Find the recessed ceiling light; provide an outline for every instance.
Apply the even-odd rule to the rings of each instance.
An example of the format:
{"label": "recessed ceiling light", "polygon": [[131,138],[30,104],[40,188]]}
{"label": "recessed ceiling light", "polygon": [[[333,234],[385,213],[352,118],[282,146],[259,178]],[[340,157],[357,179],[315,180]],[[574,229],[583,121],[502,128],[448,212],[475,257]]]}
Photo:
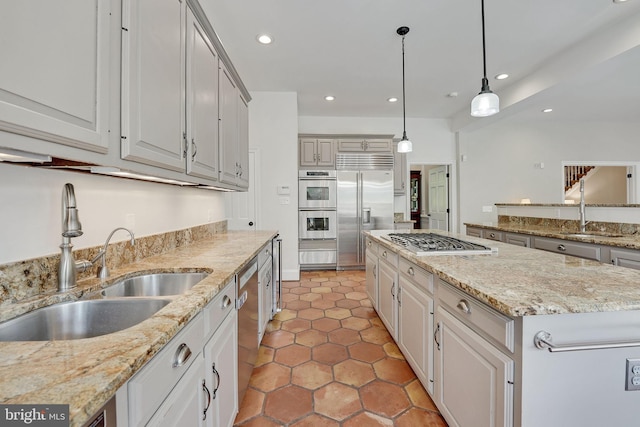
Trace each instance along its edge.
{"label": "recessed ceiling light", "polygon": [[259,43],[264,44],[270,44],[273,42],[273,38],[270,35],[266,34],[261,34],[256,37]]}
{"label": "recessed ceiling light", "polygon": [[553,109],[551,108],[546,108],[541,111],[544,113],[548,113],[553,111]]}
{"label": "recessed ceiling light", "polygon": [[497,74],[495,77],[496,80],[500,80],[507,79],[509,76],[509,74],[503,73],[499,73],[501,74]]}
{"label": "recessed ceiling light", "polygon": [[331,95],[326,95],[324,99],[327,101],[331,101],[335,100],[335,97]]}
{"label": "recessed ceiling light", "polygon": [[458,92],[454,92],[456,91],[452,92],[451,92],[446,95],[446,96],[450,98],[454,98],[458,96]]}
{"label": "recessed ceiling light", "polygon": [[394,103],[398,101],[398,98],[394,97],[391,97],[390,99],[389,97],[387,101],[391,103]]}
{"label": "recessed ceiling light", "polygon": [[628,1],[629,0],[613,0],[613,3],[624,3]]}

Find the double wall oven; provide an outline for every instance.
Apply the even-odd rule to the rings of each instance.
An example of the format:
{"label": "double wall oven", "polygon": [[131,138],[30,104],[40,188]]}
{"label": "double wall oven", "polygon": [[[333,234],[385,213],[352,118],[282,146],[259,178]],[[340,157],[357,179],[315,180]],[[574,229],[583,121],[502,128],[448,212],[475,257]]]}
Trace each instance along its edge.
{"label": "double wall oven", "polygon": [[337,258],[337,217],[336,210],[337,202],[336,195],[337,191],[336,170],[300,170],[298,186],[299,194],[299,261],[302,269],[309,269],[335,267]]}

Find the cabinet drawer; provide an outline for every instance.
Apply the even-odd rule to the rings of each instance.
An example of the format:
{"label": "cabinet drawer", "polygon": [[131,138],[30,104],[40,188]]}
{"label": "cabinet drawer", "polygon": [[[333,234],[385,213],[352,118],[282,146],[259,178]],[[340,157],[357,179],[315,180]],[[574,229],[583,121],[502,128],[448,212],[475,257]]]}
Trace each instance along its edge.
{"label": "cabinet drawer", "polygon": [[484,229],[486,230],[482,230],[482,238],[498,241],[502,241],[503,237],[503,233],[499,231]]}
{"label": "cabinet drawer", "polygon": [[392,251],[384,247],[380,246],[378,249],[378,257],[394,267],[398,267],[398,255]]}
{"label": "cabinet drawer", "polygon": [[466,233],[468,236],[479,237],[477,238],[482,238],[482,229],[473,227],[468,227],[467,225],[466,229]]}
{"label": "cabinet drawer", "polygon": [[[189,367],[200,354],[203,342],[204,326],[203,315],[199,314],[181,331],[145,366],[128,382],[129,420],[131,426],[144,425],[153,414]],[[178,362],[180,350],[185,344],[192,353],[178,366],[174,366]]]}
{"label": "cabinet drawer", "polygon": [[525,247],[531,247],[531,237],[523,235],[510,233],[505,233],[504,238],[504,242],[510,244]]}
{"label": "cabinet drawer", "polygon": [[465,323],[471,328],[482,335],[490,337],[510,351],[514,353],[514,320],[502,314],[467,294],[454,288],[452,285],[440,280],[438,290],[437,290],[439,301],[444,307],[456,317]]}
{"label": "cabinet drawer", "polygon": [[378,251],[378,244],[371,240],[372,239],[367,239],[366,242],[366,251],[371,254],[376,255],[377,255]]}
{"label": "cabinet drawer", "polygon": [[263,247],[258,254],[258,268],[259,268],[267,261],[271,258],[272,251],[271,247],[271,243],[269,243]]}
{"label": "cabinet drawer", "polygon": [[540,249],[566,255],[570,255],[593,260],[601,261],[601,248],[598,246],[574,242],[565,240],[542,238],[536,237],[534,240],[535,249]]}
{"label": "cabinet drawer", "polygon": [[235,309],[236,295],[236,281],[234,277],[203,310],[204,318],[204,333],[205,341],[216,331],[229,313]]}
{"label": "cabinet drawer", "polygon": [[400,264],[399,269],[400,273],[420,289],[433,295],[433,275],[420,267],[400,257]]}

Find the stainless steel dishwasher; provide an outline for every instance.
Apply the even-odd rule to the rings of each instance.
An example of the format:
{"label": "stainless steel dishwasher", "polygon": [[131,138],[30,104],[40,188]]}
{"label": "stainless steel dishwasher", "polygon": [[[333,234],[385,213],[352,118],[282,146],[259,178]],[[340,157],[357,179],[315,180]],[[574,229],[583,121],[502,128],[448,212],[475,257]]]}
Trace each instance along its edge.
{"label": "stainless steel dishwasher", "polygon": [[238,312],[238,404],[241,404],[247,388],[251,374],[257,359],[259,344],[259,319],[258,278],[257,258],[254,258],[251,262],[238,273],[237,279],[238,293],[237,291],[238,299],[236,305]]}

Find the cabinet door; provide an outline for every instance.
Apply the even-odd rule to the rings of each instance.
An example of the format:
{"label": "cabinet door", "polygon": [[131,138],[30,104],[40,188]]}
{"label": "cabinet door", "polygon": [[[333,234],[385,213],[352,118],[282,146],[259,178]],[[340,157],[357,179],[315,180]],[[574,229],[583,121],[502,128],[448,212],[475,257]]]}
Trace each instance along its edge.
{"label": "cabinet door", "polygon": [[197,358],[154,415],[146,426],[153,427],[182,427],[187,426],[200,427],[204,427],[204,410],[210,403],[208,395],[211,391],[205,389],[204,370],[204,361],[202,355],[198,353]]}
{"label": "cabinet door", "polygon": [[237,180],[238,172],[237,149],[238,127],[238,91],[233,79],[222,62],[219,62],[219,69],[220,101],[219,107],[220,145],[220,181],[226,183],[235,185]]}
{"label": "cabinet door", "polygon": [[394,194],[399,195],[406,195],[406,176],[407,172],[406,165],[406,153],[398,153],[397,150],[394,150]]}
{"label": "cabinet door", "polygon": [[272,295],[272,261],[270,257],[263,265],[259,273],[259,296],[258,294],[259,302],[259,339],[261,340],[265,332],[268,323],[271,317]]}
{"label": "cabinet door", "polygon": [[361,139],[338,139],[338,151],[346,151],[344,152],[353,151],[364,151],[364,141]]}
{"label": "cabinet door", "polygon": [[122,32],[122,133],[121,158],[183,172],[185,168],[183,153],[184,146],[185,94],[184,28],[186,9],[185,3],[178,0],[123,0],[123,26],[126,30]]}
{"label": "cabinet door", "polygon": [[237,312],[233,309],[206,345],[204,350],[206,381],[207,386],[211,392],[211,407],[207,412],[205,421],[206,427],[232,427],[236,415],[238,411],[237,388]]}
{"label": "cabinet door", "polygon": [[397,340],[396,330],[397,318],[397,303],[396,296],[398,287],[397,284],[397,273],[395,268],[383,261],[379,261],[379,271],[378,281],[379,289],[378,312],[379,316],[387,328],[392,337]]}
{"label": "cabinet door", "polygon": [[392,140],[388,139],[377,139],[364,139],[363,144],[364,151],[383,152],[391,152],[393,148]]}
{"label": "cabinet door", "polygon": [[316,166],[317,152],[316,154],[317,144],[317,139],[301,139],[299,143],[299,166],[303,167],[308,166]]}
{"label": "cabinet door", "polygon": [[378,310],[378,257],[374,254],[367,250],[366,255],[366,291],[368,296],[372,303],[372,305],[377,312]]}
{"label": "cabinet door", "polygon": [[189,8],[187,9],[186,50],[186,85],[187,99],[186,110],[187,132],[187,154],[186,169],[188,174],[210,179],[217,179],[218,161],[218,55],[202,27]]}
{"label": "cabinet door", "polygon": [[514,362],[509,358],[441,307],[437,308],[437,319],[438,323],[436,361],[436,383],[435,400],[444,418],[451,427],[481,426],[486,427],[504,427],[513,425],[513,380]]}
{"label": "cabinet door", "polygon": [[249,187],[249,154],[248,115],[248,104],[242,96],[238,93],[238,128],[237,155],[239,171],[238,173],[237,182],[238,187],[245,189]]}
{"label": "cabinet door", "polygon": [[317,166],[335,166],[335,145],[334,140],[328,139],[317,139]]}
{"label": "cabinet door", "polygon": [[466,234],[469,236],[471,236],[475,237],[482,238],[482,229],[478,228],[470,227],[467,226],[466,229]]}
{"label": "cabinet door", "polygon": [[103,153],[107,152],[108,146],[110,29],[110,2],[98,0],[70,0],[66,1],[33,0],[3,2],[0,18],[0,51],[3,55],[0,70],[0,130]]}
{"label": "cabinet door", "polygon": [[399,276],[400,290],[398,297],[398,344],[404,355],[427,390],[433,395],[434,378],[433,373],[433,326],[434,314],[433,309],[434,303],[433,298],[418,289],[402,276]]}

